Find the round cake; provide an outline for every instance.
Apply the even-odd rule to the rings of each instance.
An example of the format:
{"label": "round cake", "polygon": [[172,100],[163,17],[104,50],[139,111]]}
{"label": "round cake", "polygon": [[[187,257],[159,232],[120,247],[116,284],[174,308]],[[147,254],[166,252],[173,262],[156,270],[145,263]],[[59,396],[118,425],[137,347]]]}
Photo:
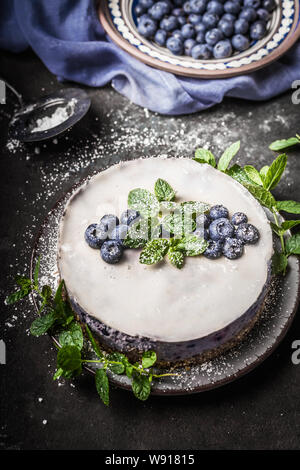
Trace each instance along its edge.
{"label": "round cake", "polygon": [[[180,361],[219,350],[236,341],[253,323],[263,305],[270,281],[270,271],[273,248],[272,232],[265,211],[253,196],[241,184],[207,164],[200,164],[189,158],[161,158],[157,157],[130,161],[117,164],[91,178],[74,193],[67,204],[60,223],[58,254],[58,263],[61,279],[64,279],[71,305],[82,321],[87,323],[106,347],[126,353],[149,350],[155,350],[160,361]],[[150,266],[139,263],[140,249],[126,249],[119,264],[107,264],[100,258],[100,251],[92,248],[86,243],[84,236],[87,225],[98,222],[104,214],[120,214],[128,208],[127,201],[129,192],[136,187],[152,191],[157,178],[165,180],[175,189],[177,201],[201,201],[211,205],[221,204],[229,209],[230,214],[241,212],[247,214],[249,222],[257,227],[260,235],[258,243],[244,246],[244,254],[238,259],[231,260],[223,256],[213,260],[201,255],[186,257],[183,269],[176,269],[166,260]]]}

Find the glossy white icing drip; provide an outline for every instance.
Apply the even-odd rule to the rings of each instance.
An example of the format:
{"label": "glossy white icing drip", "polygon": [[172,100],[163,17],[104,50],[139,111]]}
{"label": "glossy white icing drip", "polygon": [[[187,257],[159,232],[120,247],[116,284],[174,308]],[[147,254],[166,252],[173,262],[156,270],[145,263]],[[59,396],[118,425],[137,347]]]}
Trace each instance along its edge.
{"label": "glossy white icing drip", "polygon": [[[68,291],[85,311],[113,328],[131,335],[140,335],[169,342],[196,339],[218,330],[240,317],[257,299],[267,279],[267,265],[272,253],[272,233],[264,210],[246,189],[226,175],[205,164],[200,164],[190,159],[177,159],[149,158],[120,163],[93,177],[69,202],[61,223],[59,253],[59,265],[61,276],[65,281]],[[89,224],[97,222],[105,213],[121,214],[127,207],[127,196],[130,190],[139,187],[153,191],[154,184],[157,178],[166,179],[176,191],[178,201],[198,200],[214,204],[224,204],[232,214],[237,211],[245,212],[249,220],[261,231],[258,245],[246,246],[244,255],[240,259],[231,261],[223,257],[217,260],[209,260],[202,256],[186,258],[184,269],[180,270],[173,267],[166,261],[154,266],[146,266],[139,263],[139,250],[126,250],[123,261],[116,265],[109,265],[103,262],[98,251],[89,247],[84,240],[84,231]]]}

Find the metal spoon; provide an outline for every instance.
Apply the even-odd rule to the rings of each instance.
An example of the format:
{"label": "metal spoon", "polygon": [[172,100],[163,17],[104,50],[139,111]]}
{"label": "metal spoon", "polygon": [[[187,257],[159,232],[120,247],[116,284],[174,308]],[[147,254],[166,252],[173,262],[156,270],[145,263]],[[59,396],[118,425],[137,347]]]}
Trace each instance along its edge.
{"label": "metal spoon", "polygon": [[85,91],[75,88],[62,89],[54,93],[41,98],[35,103],[24,105],[21,95],[12,87],[6,83],[8,87],[17,97],[21,107],[14,115],[9,124],[9,134],[10,138],[25,142],[31,142],[40,141],[52,138],[65,131],[79,121],[87,112],[91,104],[91,100]]}

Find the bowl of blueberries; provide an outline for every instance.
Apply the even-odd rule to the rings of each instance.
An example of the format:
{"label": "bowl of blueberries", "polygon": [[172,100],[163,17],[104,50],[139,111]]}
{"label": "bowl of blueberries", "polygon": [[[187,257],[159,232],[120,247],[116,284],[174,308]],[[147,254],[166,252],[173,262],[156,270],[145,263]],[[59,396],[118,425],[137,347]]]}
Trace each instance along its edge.
{"label": "bowl of blueberries", "polygon": [[144,62],[155,67],[181,75],[218,78],[224,76],[230,76],[250,72],[262,67],[277,59],[291,47],[300,35],[299,18],[299,2],[294,0],[129,0],[110,0],[102,3],[100,10],[100,20],[110,37],[122,48]]}

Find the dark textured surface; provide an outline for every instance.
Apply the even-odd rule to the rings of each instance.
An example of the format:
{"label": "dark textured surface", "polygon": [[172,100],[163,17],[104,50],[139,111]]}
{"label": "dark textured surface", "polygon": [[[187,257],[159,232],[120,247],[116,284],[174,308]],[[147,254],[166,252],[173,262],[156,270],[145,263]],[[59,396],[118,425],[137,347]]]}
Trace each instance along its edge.
{"label": "dark textured surface", "polygon": [[[107,87],[88,91],[92,99],[92,108],[86,117],[56,143],[50,142],[43,146],[7,147],[7,126],[15,101],[9,93],[6,105],[0,105],[0,144],[1,148],[0,171],[2,199],[1,212],[1,338],[5,340],[7,348],[7,365],[0,365],[1,385],[0,448],[21,449],[214,449],[295,449],[300,447],[300,400],[299,395],[300,366],[292,365],[291,358],[293,341],[300,338],[298,315],[283,343],[264,364],[247,376],[221,389],[189,397],[151,397],[146,403],[138,402],[130,393],[116,389],[111,390],[111,406],[106,409],[98,399],[91,376],[86,374],[71,383],[54,383],[52,377],[55,367],[55,352],[47,336],[37,339],[30,337],[27,332],[34,315],[33,307],[26,300],[15,307],[4,307],[3,297],[14,288],[13,276],[28,269],[33,236],[50,208],[72,184],[88,174],[120,160],[163,153],[177,155],[191,155],[195,145],[209,144],[216,152],[232,141],[241,138],[242,146],[240,161],[261,166],[270,162],[272,154],[267,147],[273,139],[288,137],[298,131],[300,105],[292,105],[290,92],[264,104],[241,101],[228,101],[204,113],[174,118],[159,116],[140,109]],[[49,93],[62,86],[30,52],[17,56],[2,54],[0,61],[1,75],[8,79],[27,99]],[[300,200],[300,168],[299,151],[289,151],[288,171],[285,178],[275,191],[277,198]]]}

